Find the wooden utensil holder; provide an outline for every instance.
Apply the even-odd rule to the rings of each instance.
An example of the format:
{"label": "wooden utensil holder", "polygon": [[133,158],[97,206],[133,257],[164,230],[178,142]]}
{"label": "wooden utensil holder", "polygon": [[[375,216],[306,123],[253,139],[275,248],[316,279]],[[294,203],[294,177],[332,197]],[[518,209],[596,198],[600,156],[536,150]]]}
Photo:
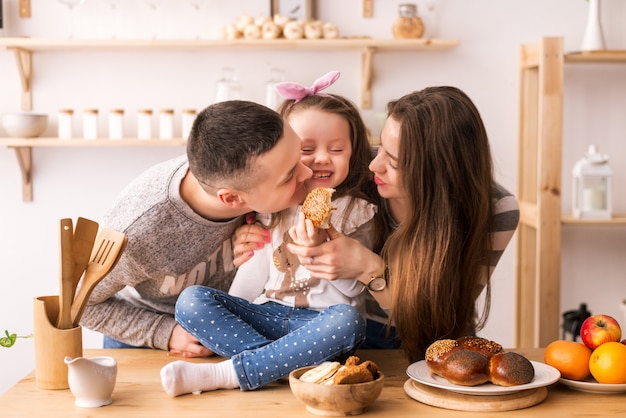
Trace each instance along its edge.
{"label": "wooden utensil holder", "polygon": [[70,329],[59,329],[55,327],[59,313],[59,300],[57,295],[38,297],[34,298],[34,337],[35,359],[35,374],[37,386],[42,389],[69,389],[68,378],[68,368],[64,361],[65,356],[76,357],[82,357],[82,327],[78,326]]}

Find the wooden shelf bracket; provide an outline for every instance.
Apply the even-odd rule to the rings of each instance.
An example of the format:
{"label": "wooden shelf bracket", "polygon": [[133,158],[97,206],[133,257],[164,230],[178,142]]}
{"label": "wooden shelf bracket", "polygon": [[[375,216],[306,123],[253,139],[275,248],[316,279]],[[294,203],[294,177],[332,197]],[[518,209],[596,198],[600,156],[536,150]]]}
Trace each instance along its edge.
{"label": "wooden shelf bracket", "polygon": [[362,64],[361,85],[361,105],[362,109],[371,109],[372,105],[372,88],[373,66],[373,56],[376,48],[369,47],[363,49],[361,60]]}
{"label": "wooden shelf bracket", "polygon": [[21,92],[21,108],[24,110],[32,110],[32,52],[21,48],[12,48],[14,53],[20,78],[22,91]]}
{"label": "wooden shelf bracket", "polygon": [[22,201],[33,201],[32,170],[32,147],[17,147],[14,148],[20,169],[22,177]]}

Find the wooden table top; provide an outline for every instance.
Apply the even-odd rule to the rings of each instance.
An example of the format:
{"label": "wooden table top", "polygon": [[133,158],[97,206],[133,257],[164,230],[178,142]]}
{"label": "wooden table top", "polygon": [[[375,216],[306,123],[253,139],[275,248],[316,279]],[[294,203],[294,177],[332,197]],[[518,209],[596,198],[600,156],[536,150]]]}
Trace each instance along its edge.
{"label": "wooden table top", "polygon": [[[85,349],[84,356],[88,358],[99,355],[110,355],[118,360],[118,375],[111,405],[98,408],[79,408],[74,405],[74,398],[69,390],[41,390],[36,385],[34,373],[28,375],[0,397],[0,416],[7,417],[45,416],[50,417],[96,417],[100,416],[133,417],[182,417],[193,416],[222,417],[277,417],[314,416],[292,395],[287,382],[277,382],[255,391],[221,390],[194,395],[186,395],[174,398],[167,396],[161,387],[159,373],[160,369],[169,362],[180,359],[163,351],[142,349]],[[548,388],[547,398],[537,405],[524,409],[497,413],[471,412],[440,408],[422,403],[408,396],[402,388],[407,380],[406,370],[408,363],[402,352],[394,350],[361,350],[356,354],[364,360],[368,359],[376,362],[385,375],[385,386],[378,400],[365,411],[364,416],[373,417],[459,417],[512,416],[530,418],[551,416],[574,417],[603,416],[626,416],[626,394],[594,394],[577,391],[555,383]],[[541,361],[543,350],[539,349],[514,350],[532,360]],[[218,356],[210,359],[192,359],[193,362],[222,361]]]}

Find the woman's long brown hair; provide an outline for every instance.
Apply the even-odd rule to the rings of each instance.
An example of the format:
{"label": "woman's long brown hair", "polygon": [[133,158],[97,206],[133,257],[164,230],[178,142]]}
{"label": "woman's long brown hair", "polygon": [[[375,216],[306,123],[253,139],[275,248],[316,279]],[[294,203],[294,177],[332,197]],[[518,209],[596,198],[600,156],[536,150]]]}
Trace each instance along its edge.
{"label": "woman's long brown hair", "polygon": [[400,181],[410,199],[407,217],[391,235],[384,246],[383,255],[389,264],[390,282],[394,302],[390,313],[405,351],[412,362],[422,359],[427,346],[438,339],[455,338],[472,333],[483,326],[489,310],[489,282],[487,281],[487,297],[482,316],[477,316],[476,299],[484,282],[490,255],[490,227],[493,213],[492,198],[494,187],[492,160],[487,134],[478,111],[466,94],[454,87],[431,87],[405,96],[388,104],[389,116],[401,124],[399,154]]}

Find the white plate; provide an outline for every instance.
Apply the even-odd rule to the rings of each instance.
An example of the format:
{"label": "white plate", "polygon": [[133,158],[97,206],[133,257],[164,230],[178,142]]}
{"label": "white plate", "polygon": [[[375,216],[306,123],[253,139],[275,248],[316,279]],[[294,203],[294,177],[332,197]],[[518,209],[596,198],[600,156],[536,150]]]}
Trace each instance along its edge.
{"label": "white plate", "polygon": [[562,378],[558,381],[566,386],[576,390],[592,393],[622,393],[626,392],[626,384],[599,384],[596,380],[592,378],[586,379],[583,381],[578,381]]}
{"label": "white plate", "polygon": [[423,384],[434,387],[451,391],[457,393],[475,395],[502,395],[545,386],[552,384],[559,380],[560,376],[560,372],[554,367],[539,362],[531,361],[535,371],[535,375],[532,381],[527,384],[506,387],[487,383],[476,386],[463,386],[452,384],[446,379],[437,375],[432,374],[425,361],[423,360],[412,364],[408,367],[406,372],[409,377]]}

